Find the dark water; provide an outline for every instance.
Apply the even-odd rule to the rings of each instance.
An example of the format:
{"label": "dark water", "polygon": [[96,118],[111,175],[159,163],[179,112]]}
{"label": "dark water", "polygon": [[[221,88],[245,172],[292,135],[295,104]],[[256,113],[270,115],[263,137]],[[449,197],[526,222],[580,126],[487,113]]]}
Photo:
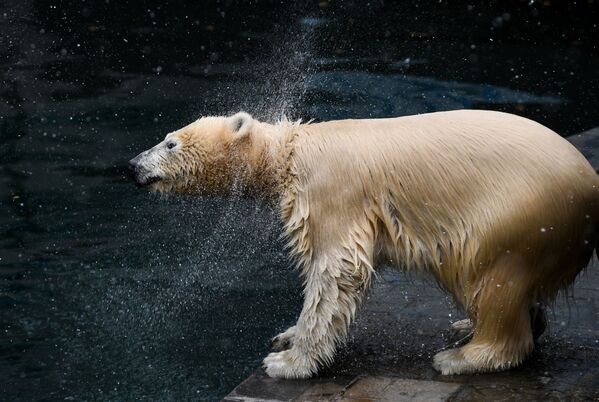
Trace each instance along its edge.
{"label": "dark water", "polygon": [[560,6],[535,2],[510,2],[482,7],[463,2],[333,3],[226,2],[170,3],[159,2],[13,1],[0,3],[0,361],[0,400],[218,400],[258,365],[268,350],[268,339],[294,322],[301,304],[300,282],[283,250],[275,211],[260,202],[238,199],[162,198],[137,189],[124,179],[125,161],[177,128],[205,114],[224,114],[243,109],[269,121],[284,115],[321,120],[354,117],[384,117],[469,107],[510,111],[531,117],[566,135],[599,125],[598,97],[597,5]]}

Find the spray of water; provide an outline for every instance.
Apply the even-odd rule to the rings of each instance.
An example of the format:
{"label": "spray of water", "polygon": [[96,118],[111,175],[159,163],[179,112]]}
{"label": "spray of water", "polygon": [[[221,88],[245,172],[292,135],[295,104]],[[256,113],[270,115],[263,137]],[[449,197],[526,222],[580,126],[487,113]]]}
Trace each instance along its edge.
{"label": "spray of water", "polygon": [[249,64],[255,65],[253,76],[263,78],[262,85],[258,88],[252,88],[252,93],[240,97],[237,106],[241,109],[249,111],[257,118],[271,123],[286,118],[292,118],[300,112],[303,100],[307,90],[307,78],[313,71],[312,56],[316,35],[315,26],[304,19],[298,19],[294,27],[289,27],[287,31],[274,36],[281,38],[272,44],[269,57],[264,60],[255,60]]}

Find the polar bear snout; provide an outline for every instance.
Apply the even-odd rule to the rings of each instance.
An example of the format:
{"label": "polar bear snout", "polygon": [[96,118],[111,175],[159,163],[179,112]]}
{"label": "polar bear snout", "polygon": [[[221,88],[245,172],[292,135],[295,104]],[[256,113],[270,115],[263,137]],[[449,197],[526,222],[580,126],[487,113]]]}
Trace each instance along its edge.
{"label": "polar bear snout", "polygon": [[129,161],[128,163],[130,175],[136,185],[141,187],[150,185],[159,181],[162,179],[160,173],[155,171],[156,169],[147,161],[149,151],[145,151]]}

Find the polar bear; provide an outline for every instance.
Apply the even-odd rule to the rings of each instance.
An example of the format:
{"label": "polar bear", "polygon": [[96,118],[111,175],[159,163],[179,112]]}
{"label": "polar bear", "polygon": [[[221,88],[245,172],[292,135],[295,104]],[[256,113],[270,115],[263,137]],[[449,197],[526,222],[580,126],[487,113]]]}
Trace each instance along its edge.
{"label": "polar bear", "polygon": [[337,344],[343,340],[380,263],[406,270],[428,271],[470,317],[456,326],[472,326],[473,336],[468,344],[436,354],[432,366],[443,374],[463,374],[504,370],[519,365],[534,348],[533,328],[543,330],[542,306],[570,284],[589,261],[599,238],[599,178],[585,158],[565,139],[536,122],[510,114],[477,110],[459,110],[385,119],[346,120],[309,124],[282,122],[275,124],[260,122],[243,112],[230,117],[205,117],[167,135],[163,141],[129,161],[137,183],[163,193],[225,194],[234,190],[276,201],[292,253],[297,260],[305,283],[305,300],[297,324],[273,339],[278,350],[264,358],[265,371],[271,377],[306,378],[332,362]]}

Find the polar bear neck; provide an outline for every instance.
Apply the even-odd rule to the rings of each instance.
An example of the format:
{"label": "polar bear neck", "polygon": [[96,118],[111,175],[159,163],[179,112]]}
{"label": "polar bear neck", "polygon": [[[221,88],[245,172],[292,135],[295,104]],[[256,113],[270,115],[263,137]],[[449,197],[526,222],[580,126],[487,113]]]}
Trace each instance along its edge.
{"label": "polar bear neck", "polygon": [[278,200],[290,185],[294,178],[292,163],[294,140],[297,136],[301,126],[298,122],[283,121],[273,125],[261,122],[256,122],[256,126],[252,131],[252,139],[250,147],[247,153],[248,188],[262,197],[269,199]]}

